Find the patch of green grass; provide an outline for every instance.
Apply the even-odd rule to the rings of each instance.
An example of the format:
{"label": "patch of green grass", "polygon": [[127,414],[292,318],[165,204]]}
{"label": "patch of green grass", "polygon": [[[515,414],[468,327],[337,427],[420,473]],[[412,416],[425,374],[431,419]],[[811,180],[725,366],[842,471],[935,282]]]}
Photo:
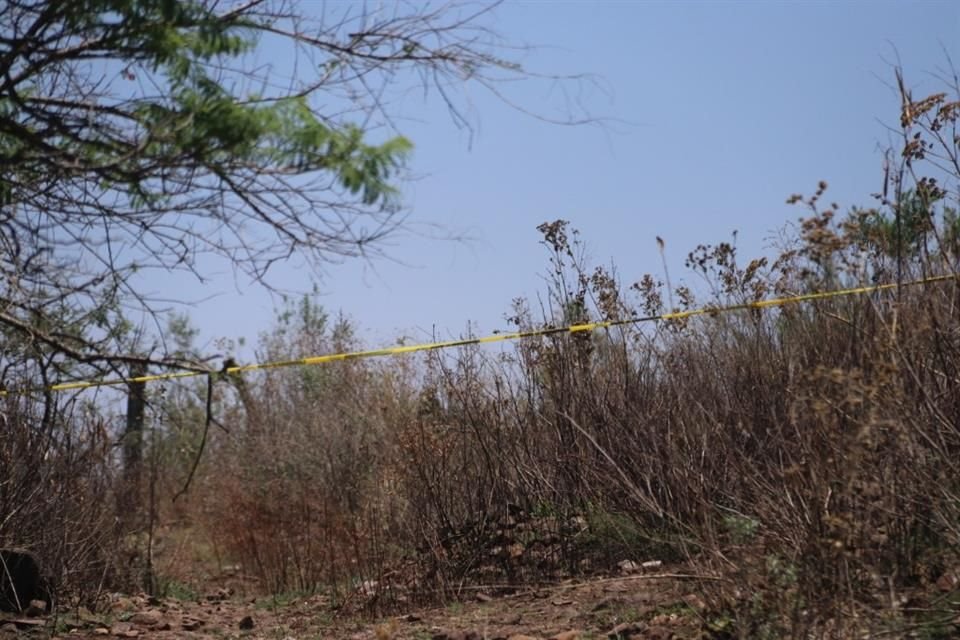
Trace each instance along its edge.
{"label": "patch of green grass", "polygon": [[732,616],[725,614],[721,614],[712,617],[706,621],[706,629],[717,637],[730,637],[735,627],[735,620]]}
{"label": "patch of green grass", "polygon": [[[61,635],[68,634],[75,625],[71,625],[70,620],[62,617],[60,617],[55,620],[54,629],[54,635]],[[78,622],[76,626],[80,626]]]}
{"label": "patch of green grass", "polygon": [[164,598],[169,598],[181,601],[195,601],[199,599],[199,595],[197,591],[189,585],[173,579],[168,579],[157,576],[157,596]]}
{"label": "patch of green grass", "polygon": [[535,518],[550,518],[559,516],[561,512],[553,502],[540,500],[531,508],[531,515]]}
{"label": "patch of green grass", "polygon": [[632,515],[593,507],[587,512],[588,532],[583,542],[611,559],[632,559],[639,560],[652,558],[669,562],[683,558],[681,540],[666,526],[654,526],[639,521]]}
{"label": "patch of green grass", "polygon": [[960,591],[955,591],[945,596],[943,600],[939,602],[937,606],[927,611],[923,611],[907,620],[900,619],[900,624],[905,624],[910,630],[911,636],[923,640],[944,640],[958,637],[958,627],[960,627]]}
{"label": "patch of green grass", "polygon": [[644,617],[640,610],[635,607],[628,607],[620,611],[619,617],[621,622],[635,622],[639,621]]}
{"label": "patch of green grass", "polygon": [[766,571],[772,582],[779,587],[784,588],[792,587],[796,585],[798,581],[798,569],[796,565],[785,560],[776,555],[769,555],[765,558],[766,564]]}
{"label": "patch of green grass", "polygon": [[740,514],[728,514],[723,517],[722,522],[724,528],[730,536],[731,541],[735,544],[745,544],[755,537],[760,527],[760,521],[754,518]]}
{"label": "patch of green grass", "polygon": [[696,615],[696,610],[688,604],[682,601],[678,601],[670,604],[658,606],[652,611],[647,614],[646,618],[651,619],[659,615],[676,615],[680,617],[684,617],[692,615]]}
{"label": "patch of green grass", "polygon": [[596,625],[603,627],[612,627],[622,623],[628,623],[641,621],[645,617],[643,612],[634,606],[624,603],[618,603],[588,615]]}

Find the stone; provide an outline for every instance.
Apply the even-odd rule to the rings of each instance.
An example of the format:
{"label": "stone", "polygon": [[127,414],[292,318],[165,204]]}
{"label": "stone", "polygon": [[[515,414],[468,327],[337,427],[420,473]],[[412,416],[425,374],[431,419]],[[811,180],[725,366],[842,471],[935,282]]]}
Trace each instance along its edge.
{"label": "stone", "polygon": [[659,626],[672,624],[680,618],[676,613],[664,613],[656,615],[650,620],[651,624]]}
{"label": "stone", "polygon": [[124,621],[114,623],[110,628],[110,631],[113,635],[122,637],[129,632],[133,630],[133,626],[131,622]]}
{"label": "stone", "polygon": [[706,603],[698,595],[690,593],[682,597],[682,601],[688,606],[696,611],[701,612],[705,611],[708,608]]}
{"label": "stone", "polygon": [[136,608],[132,599],[122,596],[117,596],[112,602],[110,606],[113,611],[118,612],[129,611]]}
{"label": "stone", "polygon": [[147,627],[156,627],[162,622],[162,614],[157,611],[148,611],[135,612],[128,620],[131,623],[135,625]]}
{"label": "stone", "polygon": [[184,617],[181,622],[181,628],[186,631],[194,631],[198,629],[204,625],[205,621],[198,618],[188,617]]}
{"label": "stone", "polygon": [[582,630],[574,629],[555,634],[556,635],[551,636],[549,640],[578,640],[583,634]]}
{"label": "stone", "polygon": [[640,566],[635,562],[631,560],[623,560],[619,562],[618,561],[617,565],[621,572],[625,574],[630,574],[638,572],[640,570]]}
{"label": "stone", "polygon": [[238,625],[240,630],[251,630],[255,628],[255,623],[251,615],[247,615],[241,619]]}
{"label": "stone", "polygon": [[946,572],[936,581],[936,585],[939,590],[943,592],[950,592],[957,588],[958,584],[960,584],[960,578],[956,572]]}
{"label": "stone", "polygon": [[43,615],[48,609],[47,601],[35,599],[30,601],[28,606],[23,611],[23,615],[30,617],[38,617]]}
{"label": "stone", "polygon": [[215,592],[207,594],[205,597],[206,601],[213,603],[222,602],[226,600],[232,595],[230,590],[225,588],[218,588]]}

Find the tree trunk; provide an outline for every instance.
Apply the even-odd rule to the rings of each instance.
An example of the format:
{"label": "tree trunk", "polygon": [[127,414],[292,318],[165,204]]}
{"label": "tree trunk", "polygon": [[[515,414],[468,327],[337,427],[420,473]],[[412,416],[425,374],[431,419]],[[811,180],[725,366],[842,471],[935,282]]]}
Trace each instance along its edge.
{"label": "tree trunk", "polygon": [[[126,426],[123,438],[123,458],[124,466],[123,485],[119,491],[121,517],[129,523],[137,510],[140,499],[142,474],[143,448],[143,433],[145,421],[145,408],[146,404],[145,393],[146,382],[129,382],[128,387]],[[130,378],[136,378],[146,375],[146,366],[142,364],[133,364],[130,370]]]}

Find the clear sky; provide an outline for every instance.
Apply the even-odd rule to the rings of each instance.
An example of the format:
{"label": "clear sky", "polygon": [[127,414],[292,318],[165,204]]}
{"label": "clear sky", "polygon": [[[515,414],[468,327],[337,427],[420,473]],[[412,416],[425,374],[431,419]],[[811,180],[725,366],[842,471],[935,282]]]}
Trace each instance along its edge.
{"label": "clear sky", "polygon": [[[843,205],[866,204],[881,185],[881,151],[899,117],[899,100],[890,87],[898,54],[917,97],[940,86],[928,73],[946,66],[946,50],[960,66],[960,2],[507,2],[496,11],[495,27],[511,42],[542,46],[522,59],[531,69],[559,73],[596,73],[607,91],[594,90],[583,96],[591,113],[625,122],[607,127],[557,127],[526,117],[478,91],[473,94],[479,127],[472,138],[452,125],[437,101],[404,103],[403,132],[416,144],[411,169],[419,179],[402,187],[411,222],[440,224],[446,233],[471,236],[467,243],[399,235],[387,250],[395,260],[355,261],[331,267],[319,283],[324,307],[352,316],[368,346],[388,346],[401,336],[427,340],[433,332],[444,338],[463,334],[469,322],[480,335],[508,327],[503,318],[513,298],[540,292],[547,259],[535,227],[543,221],[564,218],[580,229],[595,263],[614,264],[626,283],[662,269],[654,237],[664,237],[674,284],[683,279],[682,259],[696,244],[726,241],[736,229],[744,258],[762,252],[772,234],[803,213],[784,201],[793,192],[811,193],[821,178],[830,184],[829,199]],[[213,297],[188,308],[205,341],[220,337],[253,339],[271,325],[275,302],[265,291],[233,279],[224,267],[225,275],[203,287],[180,278],[150,282],[154,289],[192,298]],[[514,92],[528,108],[549,111],[557,96],[534,84]],[[291,263],[274,275],[274,281],[293,290],[309,290],[310,275]]]}

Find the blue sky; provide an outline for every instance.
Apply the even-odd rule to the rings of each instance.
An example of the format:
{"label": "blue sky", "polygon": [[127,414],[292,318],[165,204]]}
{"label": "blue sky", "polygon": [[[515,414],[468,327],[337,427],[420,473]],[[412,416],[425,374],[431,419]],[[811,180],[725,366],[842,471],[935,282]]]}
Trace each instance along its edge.
{"label": "blue sky", "polygon": [[[764,252],[774,233],[803,214],[784,202],[792,192],[812,192],[821,178],[830,184],[829,199],[845,205],[866,204],[881,184],[881,152],[899,115],[891,64],[899,57],[916,96],[939,88],[929,73],[945,66],[944,49],[960,64],[960,2],[507,2],[496,10],[494,27],[511,42],[541,46],[523,57],[525,66],[548,73],[596,73],[603,86],[582,96],[591,113],[620,121],[607,127],[559,127],[527,117],[479,91],[470,92],[478,126],[472,137],[452,125],[438,101],[408,100],[401,105],[401,129],[416,145],[410,168],[418,179],[402,187],[412,224],[438,224],[446,234],[470,236],[464,243],[409,235],[396,237],[387,249],[393,260],[355,261],[331,267],[318,282],[324,307],[352,316],[368,346],[390,345],[400,336],[423,339],[461,335],[469,323],[481,334],[508,327],[503,319],[512,299],[540,292],[547,259],[535,226],[562,217],[580,230],[595,264],[614,264],[626,284],[662,269],[654,237],[664,237],[673,283],[683,280],[682,261],[695,245],[727,240],[735,229],[744,258]],[[227,269],[208,285],[158,279],[152,288],[208,300],[187,307],[206,344],[219,337],[254,339],[271,325],[277,300],[261,289],[233,279]],[[533,82],[512,92],[525,107],[550,113],[559,95]],[[310,274],[290,263],[273,275],[274,282],[295,291],[311,289]]]}

